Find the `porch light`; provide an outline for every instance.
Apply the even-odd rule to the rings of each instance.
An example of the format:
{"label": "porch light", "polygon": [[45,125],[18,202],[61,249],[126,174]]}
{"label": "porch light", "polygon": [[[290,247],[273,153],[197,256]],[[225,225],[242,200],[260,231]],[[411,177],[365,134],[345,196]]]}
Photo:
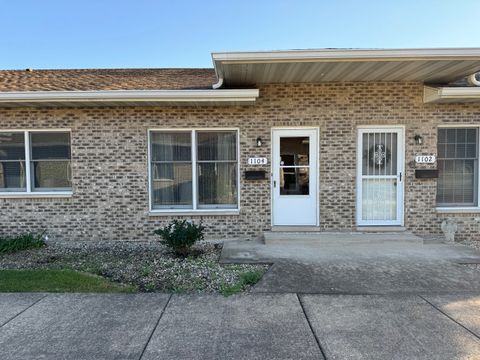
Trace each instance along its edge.
{"label": "porch light", "polygon": [[256,145],[257,147],[261,147],[263,143],[262,139],[259,137],[257,137],[256,141]]}
{"label": "porch light", "polygon": [[420,135],[416,135],[415,134],[414,139],[417,145],[422,145],[423,141],[423,137]]}

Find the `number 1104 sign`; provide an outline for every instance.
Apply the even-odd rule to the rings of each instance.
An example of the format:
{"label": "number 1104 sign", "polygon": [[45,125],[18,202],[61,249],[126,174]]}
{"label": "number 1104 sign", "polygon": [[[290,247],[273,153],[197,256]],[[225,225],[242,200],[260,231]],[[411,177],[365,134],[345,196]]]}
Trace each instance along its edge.
{"label": "number 1104 sign", "polygon": [[415,158],[415,162],[419,164],[430,164],[435,163],[436,159],[436,156],[434,155],[422,155],[420,156],[416,156]]}
{"label": "number 1104 sign", "polygon": [[268,163],[267,158],[261,157],[254,157],[252,158],[248,158],[248,164],[251,165],[266,165]]}

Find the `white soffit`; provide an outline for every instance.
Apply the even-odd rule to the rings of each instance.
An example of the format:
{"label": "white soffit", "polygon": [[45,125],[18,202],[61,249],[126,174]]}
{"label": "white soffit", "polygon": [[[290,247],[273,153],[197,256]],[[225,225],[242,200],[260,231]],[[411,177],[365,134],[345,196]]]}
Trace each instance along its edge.
{"label": "white soffit", "polygon": [[453,103],[476,102],[480,102],[480,87],[440,87],[424,86],[424,103]]}
{"label": "white soffit", "polygon": [[101,91],[37,91],[15,92],[0,92],[0,107],[100,107],[123,106],[219,106],[242,105],[253,105],[260,94],[258,89],[220,89],[218,90],[123,90]]}
{"label": "white soffit", "polygon": [[417,81],[435,83],[447,83],[469,75],[480,70],[480,48],[448,48],[444,49],[341,49],[299,50],[260,52],[234,52],[212,53],[212,57],[218,77],[223,79],[228,86],[261,84],[266,83],[311,82],[392,81]]}

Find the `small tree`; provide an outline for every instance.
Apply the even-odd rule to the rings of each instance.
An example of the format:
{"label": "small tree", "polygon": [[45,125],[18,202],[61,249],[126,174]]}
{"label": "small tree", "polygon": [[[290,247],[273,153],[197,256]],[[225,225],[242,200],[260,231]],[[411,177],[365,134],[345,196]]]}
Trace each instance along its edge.
{"label": "small tree", "polygon": [[193,222],[188,222],[185,220],[180,221],[178,220],[172,220],[169,224],[162,228],[154,231],[155,234],[160,236],[161,238],[160,242],[170,248],[179,256],[188,256],[190,249],[197,241],[204,239],[204,234],[203,232],[205,228],[201,224],[197,225]]}

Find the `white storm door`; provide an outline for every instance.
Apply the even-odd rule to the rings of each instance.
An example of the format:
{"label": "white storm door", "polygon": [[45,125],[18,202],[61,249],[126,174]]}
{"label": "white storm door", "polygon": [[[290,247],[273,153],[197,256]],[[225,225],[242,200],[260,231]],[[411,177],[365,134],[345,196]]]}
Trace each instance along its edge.
{"label": "white storm door", "polygon": [[272,153],[272,188],[273,194],[272,199],[273,203],[272,207],[273,225],[289,225],[318,226],[318,199],[317,176],[318,160],[317,129],[274,129],[272,133],[273,144]]}
{"label": "white storm door", "polygon": [[376,226],[403,226],[404,192],[403,188],[404,174],[404,137],[403,128],[366,128],[358,130],[357,171],[357,225]]}

